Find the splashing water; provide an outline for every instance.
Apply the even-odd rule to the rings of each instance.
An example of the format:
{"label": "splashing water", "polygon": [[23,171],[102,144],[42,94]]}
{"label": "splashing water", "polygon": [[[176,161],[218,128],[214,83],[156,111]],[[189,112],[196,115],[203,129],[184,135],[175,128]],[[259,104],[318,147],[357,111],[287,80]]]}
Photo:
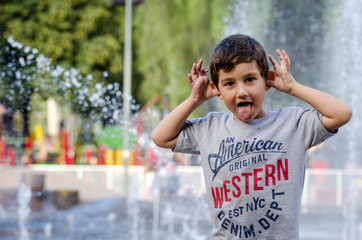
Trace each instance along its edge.
{"label": "splashing water", "polygon": [[[343,170],[343,192],[341,196],[344,205],[336,211],[339,217],[335,238],[346,240],[356,240],[362,234],[360,220],[358,213],[361,207],[358,201],[360,195],[357,184],[361,176],[361,160],[362,149],[358,146],[362,136],[360,121],[362,114],[359,106],[362,100],[359,88],[362,71],[361,63],[362,59],[362,52],[360,48],[362,36],[362,20],[361,16],[362,6],[359,0],[303,1],[278,1],[274,0],[246,1],[238,0],[231,5],[232,13],[227,22],[225,30],[225,35],[237,33],[244,33],[256,38],[264,47],[268,54],[274,54],[277,48],[286,49],[292,61],[291,71],[297,81],[312,87],[333,94],[353,108],[353,117],[349,123],[341,128],[336,136],[325,142],[319,153],[321,158],[327,159],[331,168]],[[304,107],[310,107],[301,102],[272,90],[267,92],[265,104],[268,109],[273,109],[293,105]],[[322,224],[313,219],[314,229],[320,230]],[[333,193],[329,196],[322,196],[326,198],[333,198]],[[332,236],[330,232],[325,232],[326,236]]]}
{"label": "splashing water", "polygon": [[19,205],[18,210],[19,225],[20,231],[20,240],[29,240],[29,236],[28,229],[27,224],[28,226],[28,219],[31,212],[30,205],[32,194],[30,187],[26,183],[22,183],[19,188],[17,197],[18,205]]}
{"label": "splashing water", "polygon": [[[359,195],[357,183],[361,173],[357,171],[361,164],[360,157],[362,153],[358,143],[361,139],[360,122],[362,115],[359,105],[362,100],[360,92],[355,88],[360,84],[358,79],[362,76],[361,59],[362,61],[362,52],[359,50],[362,37],[362,20],[360,16],[362,9],[360,1],[356,0],[350,0],[342,3],[336,11],[336,15],[340,16],[340,20],[336,21],[335,34],[338,40],[334,48],[334,54],[339,57],[335,59],[336,63],[334,64],[336,73],[339,77],[339,81],[347,81],[348,84],[339,84],[340,90],[344,96],[353,108],[353,117],[346,129],[347,149],[346,153],[347,157],[347,164],[346,168],[347,174],[347,192],[345,196],[345,203],[343,211],[345,220],[343,228],[343,240],[357,240],[362,233],[358,226],[358,218],[357,214],[359,210],[357,206]],[[344,60],[348,57],[348,61]]]}
{"label": "splashing water", "polygon": [[2,205],[1,203],[0,205],[0,220],[2,220],[7,218],[7,214],[3,206]]}
{"label": "splashing water", "polygon": [[52,223],[48,222],[44,225],[44,234],[46,239],[51,239],[52,233]]}
{"label": "splashing water", "polygon": [[[106,124],[117,124],[124,123],[122,98],[124,97],[119,83],[107,83],[109,74],[104,72],[102,78],[96,81],[91,73],[86,75],[76,68],[66,69],[58,65],[55,66],[51,64],[51,59],[40,54],[38,50],[23,45],[10,36],[7,40],[7,45],[3,48],[4,54],[9,55],[9,62],[0,68],[0,83],[10,90],[2,93],[8,101],[15,102],[24,94],[42,93],[54,97],[57,101],[66,105],[72,106],[73,110],[79,114],[86,114],[87,118],[93,122],[102,121]],[[132,97],[130,109],[135,112],[139,107]],[[18,90],[14,90],[13,85],[15,81]],[[30,103],[27,110],[30,111],[32,107]],[[17,57],[20,53],[21,57]]]}

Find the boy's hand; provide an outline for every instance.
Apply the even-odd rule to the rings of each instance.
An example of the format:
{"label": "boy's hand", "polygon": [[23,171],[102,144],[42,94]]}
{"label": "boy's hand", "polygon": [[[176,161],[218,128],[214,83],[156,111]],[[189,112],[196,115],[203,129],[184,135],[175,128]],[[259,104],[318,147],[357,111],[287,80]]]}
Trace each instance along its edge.
{"label": "boy's hand", "polygon": [[292,75],[290,73],[290,60],[285,50],[282,51],[282,52],[278,49],[276,52],[278,55],[280,59],[280,65],[274,58],[274,57],[270,55],[269,58],[275,70],[275,75],[276,75],[274,80],[267,79],[267,85],[274,88],[278,89],[280,91],[291,94],[293,87],[296,82]]}
{"label": "boy's hand", "polygon": [[208,71],[206,68],[202,67],[203,61],[204,60],[200,59],[197,64],[195,62],[192,66],[191,71],[191,75],[189,72],[188,77],[188,81],[191,87],[192,87],[191,98],[196,104],[201,104],[205,101],[211,98],[220,94],[218,90],[217,89],[212,87],[208,78],[206,74]]}

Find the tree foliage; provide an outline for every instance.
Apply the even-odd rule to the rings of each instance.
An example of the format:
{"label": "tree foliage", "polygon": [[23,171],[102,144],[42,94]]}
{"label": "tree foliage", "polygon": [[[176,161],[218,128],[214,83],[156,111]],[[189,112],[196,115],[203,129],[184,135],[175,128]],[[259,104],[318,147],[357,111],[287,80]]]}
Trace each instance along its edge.
{"label": "tree foliage", "polygon": [[211,53],[216,42],[218,42],[222,36],[224,23],[223,19],[227,13],[228,1],[216,0],[201,0],[197,1],[187,0],[174,0],[170,1],[156,0],[151,1],[146,1],[135,10],[135,37],[137,48],[137,54],[136,63],[143,77],[142,85],[138,97],[144,101],[155,95],[160,95],[166,97],[172,106],[179,104],[189,93],[190,89],[187,83],[187,75],[193,63],[198,61],[198,59],[203,58],[206,66]]}
{"label": "tree foliage", "polygon": [[[92,74],[94,78],[84,78],[84,88],[101,83],[103,87],[110,83],[119,82],[122,89],[123,67],[124,7],[111,7],[109,0],[65,0],[61,1],[41,0],[6,0],[1,3],[0,28],[3,41],[11,36],[18,42],[36,49],[47,58],[51,59],[51,65],[58,68],[79,70],[82,75]],[[219,41],[222,35],[224,23],[223,19],[227,13],[229,1],[215,0],[201,0],[197,1],[189,0],[146,0],[133,8],[133,59],[132,94],[139,103],[143,104],[156,95],[164,97],[174,106],[182,101],[189,93],[190,89],[186,80],[192,64],[200,58],[205,59],[205,67],[215,43]],[[53,84],[60,84],[51,77],[42,77],[38,76],[31,86],[35,86],[44,90],[42,96],[46,97],[55,93],[65,97],[63,93],[54,92]],[[74,105],[75,109],[82,108],[82,112],[85,105]],[[89,115],[93,108],[87,108]]]}
{"label": "tree foliage", "polygon": [[3,34],[5,39],[13,35],[15,40],[37,49],[47,57],[52,59],[52,65],[60,65],[66,68],[76,68],[83,72],[92,73],[99,79],[105,71],[109,72],[111,81],[119,81],[122,79],[123,63],[122,59],[123,47],[123,38],[124,12],[123,8],[110,8],[108,0],[65,0],[61,1],[41,0],[13,0],[1,4],[2,10],[0,21],[5,23],[5,28]]}

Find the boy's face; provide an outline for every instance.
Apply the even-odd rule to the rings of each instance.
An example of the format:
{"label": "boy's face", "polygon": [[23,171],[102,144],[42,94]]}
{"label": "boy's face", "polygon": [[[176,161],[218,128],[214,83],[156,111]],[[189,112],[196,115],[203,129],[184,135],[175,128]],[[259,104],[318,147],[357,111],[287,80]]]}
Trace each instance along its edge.
{"label": "boy's face", "polygon": [[267,113],[263,108],[263,104],[266,90],[269,89],[264,78],[262,77],[255,61],[248,63],[238,63],[229,73],[222,70],[219,71],[219,80],[218,87],[220,94],[219,98],[223,100],[228,109],[234,114],[234,120],[239,121],[245,121],[245,122],[265,116]]}

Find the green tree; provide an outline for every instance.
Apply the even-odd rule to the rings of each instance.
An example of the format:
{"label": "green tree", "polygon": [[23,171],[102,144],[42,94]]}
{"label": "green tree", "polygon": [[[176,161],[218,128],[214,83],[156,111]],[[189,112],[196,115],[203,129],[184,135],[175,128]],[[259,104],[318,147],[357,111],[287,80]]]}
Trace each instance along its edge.
{"label": "green tree", "polygon": [[13,0],[0,3],[1,10],[0,21],[4,23],[4,30],[3,35],[5,39],[13,35],[15,40],[37,49],[47,57],[52,58],[52,65],[60,65],[66,68],[76,68],[83,72],[94,73],[95,79],[99,80],[105,71],[109,73],[109,81],[116,82],[122,80],[123,63],[122,59],[123,47],[123,38],[124,8],[111,8],[108,0],[65,0],[61,1],[41,0]]}
{"label": "green tree", "polygon": [[[52,96],[71,107],[77,114],[91,118],[91,122],[100,119],[104,125],[113,124],[118,116],[122,107],[122,97],[120,89],[123,72],[122,68],[124,9],[120,8],[111,8],[108,0],[99,1],[79,0],[52,1],[46,0],[29,0],[21,1],[16,0],[12,1],[1,1],[0,6],[0,24],[1,44],[7,46],[8,52],[3,46],[0,57],[2,62],[1,77],[1,83],[0,96],[8,102],[17,103],[13,111],[21,111],[23,118],[23,135],[29,135],[28,115],[31,108],[31,98],[34,92],[40,95],[43,99]],[[21,67],[22,61],[18,59],[27,59],[28,54],[21,48],[13,47],[5,40],[10,37],[19,43],[23,44],[35,49],[43,55],[36,64],[34,55],[33,62]],[[20,80],[17,78],[21,72]]]}
{"label": "green tree", "polygon": [[189,0],[174,0],[170,1],[158,0],[146,1],[135,10],[135,34],[137,53],[136,63],[143,77],[141,89],[138,93],[138,98],[144,101],[156,95],[161,95],[168,99],[172,107],[180,103],[189,93],[190,89],[187,83],[187,74],[190,70],[192,63],[197,61],[198,59],[203,58],[206,66],[214,46],[220,39],[223,36],[224,18],[227,14],[229,1],[215,0],[201,0],[197,1]]}
{"label": "green tree", "polygon": [[[52,59],[52,65],[69,69],[76,68],[86,75],[90,73],[94,76],[88,84],[94,85],[98,82],[111,83],[118,82],[122,87],[123,72],[124,7],[110,7],[110,0],[66,0],[62,1],[40,0],[6,0],[1,3],[0,28],[4,29],[1,35],[6,39],[13,35],[15,40],[39,50],[41,54]],[[186,82],[187,74],[192,64],[200,58],[204,59],[207,67],[208,59],[215,44],[223,35],[224,18],[227,14],[229,1],[217,0],[147,0],[133,8],[133,57],[132,92],[139,103],[145,103],[155,95],[163,96],[174,106],[187,96],[190,90]],[[49,87],[48,90],[51,94],[53,89]]]}

